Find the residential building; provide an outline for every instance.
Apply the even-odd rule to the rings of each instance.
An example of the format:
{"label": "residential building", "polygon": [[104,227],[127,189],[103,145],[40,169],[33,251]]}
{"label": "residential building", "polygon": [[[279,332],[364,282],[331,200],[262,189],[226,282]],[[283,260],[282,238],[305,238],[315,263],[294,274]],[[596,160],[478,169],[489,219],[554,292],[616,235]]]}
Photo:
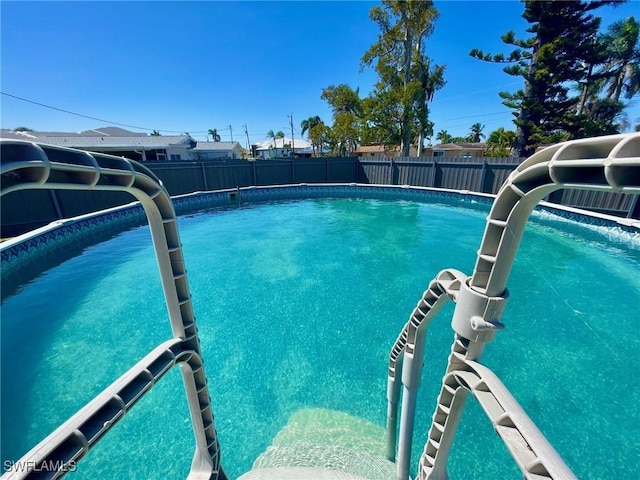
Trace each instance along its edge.
{"label": "residential building", "polygon": [[242,147],[239,142],[229,142],[225,141],[213,142],[205,141],[207,142],[198,141],[195,146],[191,151],[193,161],[194,160],[208,160],[231,159],[237,159],[242,158],[244,149]]}
{"label": "residential building", "polygon": [[[288,137],[272,139],[260,142],[255,145],[255,155],[259,158],[279,158],[295,156],[311,156],[312,152],[312,144],[301,138],[292,139]],[[292,146],[296,148],[294,152]]]}
{"label": "residential building", "polygon": [[441,144],[425,148],[423,155],[426,155],[430,149],[432,158],[466,158],[483,157],[486,151],[486,144],[482,142],[476,143],[453,143]]}
{"label": "residential building", "polygon": [[106,127],[77,133],[67,132],[49,132],[27,131],[16,132],[8,131],[2,131],[2,137],[34,141],[45,144],[72,148],[126,157],[134,160],[142,161],[194,160],[193,150],[197,143],[190,135],[160,135],[156,136],[129,131],[115,127]]}

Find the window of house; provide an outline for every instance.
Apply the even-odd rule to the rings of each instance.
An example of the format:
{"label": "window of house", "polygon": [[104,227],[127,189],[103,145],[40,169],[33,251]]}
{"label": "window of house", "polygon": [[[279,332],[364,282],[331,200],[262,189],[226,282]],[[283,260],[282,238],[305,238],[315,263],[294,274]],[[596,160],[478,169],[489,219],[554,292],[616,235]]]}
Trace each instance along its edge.
{"label": "window of house", "polygon": [[439,157],[443,157],[445,156],[445,152],[443,151],[434,151],[432,156],[437,158]]}
{"label": "window of house", "polygon": [[181,160],[181,154],[172,154],[171,153],[170,158],[172,161],[177,160]]}

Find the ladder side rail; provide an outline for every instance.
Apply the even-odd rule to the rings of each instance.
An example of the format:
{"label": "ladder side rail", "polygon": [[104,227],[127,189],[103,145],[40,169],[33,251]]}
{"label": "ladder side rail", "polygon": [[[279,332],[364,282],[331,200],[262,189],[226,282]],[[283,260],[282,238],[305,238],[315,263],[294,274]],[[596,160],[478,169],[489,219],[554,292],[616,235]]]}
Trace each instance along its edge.
{"label": "ladder side rail", "polygon": [[[199,358],[201,354],[200,347],[174,208],[170,196],[158,178],[148,169],[135,161],[120,157],[18,140],[1,140],[0,145],[0,173],[2,177],[1,195],[14,191],[29,189],[104,190],[128,192],[139,200],[147,217],[172,330],[174,337],[180,338]],[[196,446],[190,475],[227,479],[220,465],[220,454],[204,367],[193,369],[185,367],[181,369],[186,391]]]}
{"label": "ladder side rail", "polygon": [[[447,369],[448,373],[457,369],[462,362],[479,360],[486,344],[492,340],[497,330],[504,328],[500,321],[508,296],[505,286],[527,221],[534,207],[548,194],[558,189],[579,189],[640,193],[640,134],[625,134],[566,142],[542,150],[523,162],[509,177],[498,193],[490,212],[472,276],[462,286],[452,320],[452,327],[456,333]],[[447,479],[446,464],[453,439],[464,405],[465,398],[462,394],[453,401],[449,386],[443,381],[429,434],[445,438],[439,443],[438,456],[429,456],[429,439],[425,447],[421,463],[429,466],[429,477],[420,470],[418,478]],[[450,406],[441,409],[448,401]]]}
{"label": "ladder side rail", "polygon": [[[62,470],[84,457],[97,441],[120,420],[129,409],[167,372],[180,361],[185,361],[188,357],[181,348],[183,340],[175,338],[164,342],[156,347],[126,372],[107,387],[29,451],[18,462],[20,465],[34,467],[37,471],[40,464],[64,466]],[[25,468],[20,470],[10,470],[2,477],[8,480],[27,479],[33,474],[37,476],[37,472],[32,472]]]}
{"label": "ladder side rail", "polygon": [[[568,480],[575,480],[576,477],[548,441],[544,435],[528,416],[507,388],[489,368],[474,361],[458,362],[458,368],[451,371],[445,376],[443,382],[447,387],[447,395],[441,401],[439,408],[441,412],[460,409],[469,391],[481,406],[521,471],[524,479],[537,480],[547,479]],[[432,432],[425,447],[425,452],[420,462],[419,478],[446,478],[446,471],[434,466],[440,453],[439,449],[445,444],[449,446],[453,439],[450,434],[444,435],[437,429]]]}
{"label": "ladder side rail", "polygon": [[398,440],[397,480],[405,480],[409,478],[410,462],[413,440],[417,395],[421,380],[424,362],[425,343],[429,325],[449,299],[456,301],[461,283],[466,278],[462,272],[452,269],[448,269],[440,272],[430,284],[415,308],[407,324],[407,334],[404,349],[404,368],[401,376],[403,387],[402,402]]}

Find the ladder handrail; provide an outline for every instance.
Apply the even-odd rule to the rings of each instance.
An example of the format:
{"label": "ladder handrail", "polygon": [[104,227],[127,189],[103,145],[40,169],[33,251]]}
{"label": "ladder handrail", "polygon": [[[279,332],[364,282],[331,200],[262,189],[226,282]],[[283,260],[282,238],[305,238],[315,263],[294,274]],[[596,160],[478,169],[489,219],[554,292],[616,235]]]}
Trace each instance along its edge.
{"label": "ladder handrail", "polygon": [[[533,209],[548,194],[561,188],[640,193],[640,134],[636,133],[570,141],[549,147],[535,154],[518,166],[510,175],[498,193],[489,214],[472,276],[462,281],[457,295],[452,324],[455,335],[450,356],[420,464],[419,479],[447,479],[446,462],[467,396],[458,394],[455,401],[447,379],[464,377],[473,367],[485,377],[492,375],[488,369],[477,364],[485,345],[493,339],[497,330],[504,328],[501,319],[508,295],[506,284],[525,226]],[[408,353],[406,348],[409,322],[404,328],[391,351],[389,368],[387,438],[394,438],[396,421],[389,418],[398,416],[397,403],[399,388],[394,382],[403,366],[403,356],[413,355],[412,362],[422,365],[424,348],[420,346]],[[550,478],[573,478],[570,471],[551,447],[546,445],[541,449],[550,454],[545,456],[545,470],[561,472]],[[511,452],[526,478],[543,463],[528,464],[518,457],[516,448]],[[403,466],[398,466],[398,480],[409,478],[404,464],[411,451],[402,455]],[[395,454],[395,443],[388,441],[388,458]],[[414,406],[410,406],[409,411],[401,411],[401,418],[414,415]],[[515,409],[521,409],[514,400],[507,403]],[[397,408],[391,409],[393,399]],[[413,417],[406,421],[413,425]]]}
{"label": "ladder handrail", "polygon": [[[462,272],[452,269],[442,271],[432,280],[414,309],[391,350],[389,362],[387,389],[387,427],[385,433],[386,455],[388,460],[396,462],[396,447],[398,448],[397,459],[397,478],[408,478],[409,474],[417,395],[422,373],[425,339],[429,325],[449,299],[455,301],[464,276]],[[404,390],[402,397],[402,412],[399,434],[397,430],[398,412],[401,384]],[[401,378],[402,382],[397,381]]]}
{"label": "ladder handrail", "polygon": [[[121,191],[133,195],[142,205],[148,220],[174,340],[180,342],[181,349],[189,354],[181,356],[182,372],[196,444],[189,476],[225,480],[226,476],[220,464],[220,452],[205,372],[202,363],[200,346],[174,208],[170,196],[158,178],[148,169],[137,162],[121,157],[25,141],[1,139],[0,144],[0,173],[2,180],[0,195],[19,190],[34,189],[95,190]],[[86,440],[83,431],[75,431],[72,443],[79,448],[73,455],[61,447],[69,444],[69,437],[64,435],[69,422],[77,417],[73,417],[37,445],[21,459],[27,467],[20,472],[11,472],[11,478],[25,478],[45,460],[60,466],[57,476],[63,475],[70,461],[83,456],[95,444]],[[99,399],[113,390],[137,391],[141,383],[151,382],[147,374],[129,376],[139,367],[135,366],[102,393]],[[90,402],[82,411],[82,417],[90,423],[101,418],[100,402]],[[118,415],[113,421],[119,420],[123,415]],[[128,410],[121,405],[122,413]]]}

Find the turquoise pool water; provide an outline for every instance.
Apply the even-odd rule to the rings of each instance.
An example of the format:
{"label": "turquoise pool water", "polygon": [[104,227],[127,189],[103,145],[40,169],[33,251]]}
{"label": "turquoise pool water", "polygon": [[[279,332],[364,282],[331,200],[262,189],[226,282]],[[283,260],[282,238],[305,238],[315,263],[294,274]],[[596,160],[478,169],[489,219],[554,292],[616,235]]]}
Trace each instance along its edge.
{"label": "turquoise pool water", "polygon": [[[223,465],[232,478],[246,470],[297,410],[316,407],[342,411],[384,426],[387,357],[389,349],[429,281],[444,267],[471,273],[484,226],[486,211],[433,204],[343,199],[302,201],[261,204],[182,217],[179,222],[223,456]],[[509,282],[511,298],[503,319],[507,327],[487,349],[483,361],[495,370],[579,478],[634,478],[640,470],[639,388],[635,384],[640,343],[636,333],[640,300],[640,252],[607,241],[581,228],[561,223],[535,222],[527,230]],[[170,333],[147,227],[127,231],[46,272],[3,302],[1,342],[2,394],[2,460],[17,459]],[[193,441],[180,375],[177,370],[170,372],[80,464],[74,478],[183,478],[189,470]],[[520,478],[518,471],[474,400],[468,402],[450,462],[450,478]],[[449,327],[451,308],[447,308],[435,322],[429,335],[415,443],[422,446],[453,335]]]}

